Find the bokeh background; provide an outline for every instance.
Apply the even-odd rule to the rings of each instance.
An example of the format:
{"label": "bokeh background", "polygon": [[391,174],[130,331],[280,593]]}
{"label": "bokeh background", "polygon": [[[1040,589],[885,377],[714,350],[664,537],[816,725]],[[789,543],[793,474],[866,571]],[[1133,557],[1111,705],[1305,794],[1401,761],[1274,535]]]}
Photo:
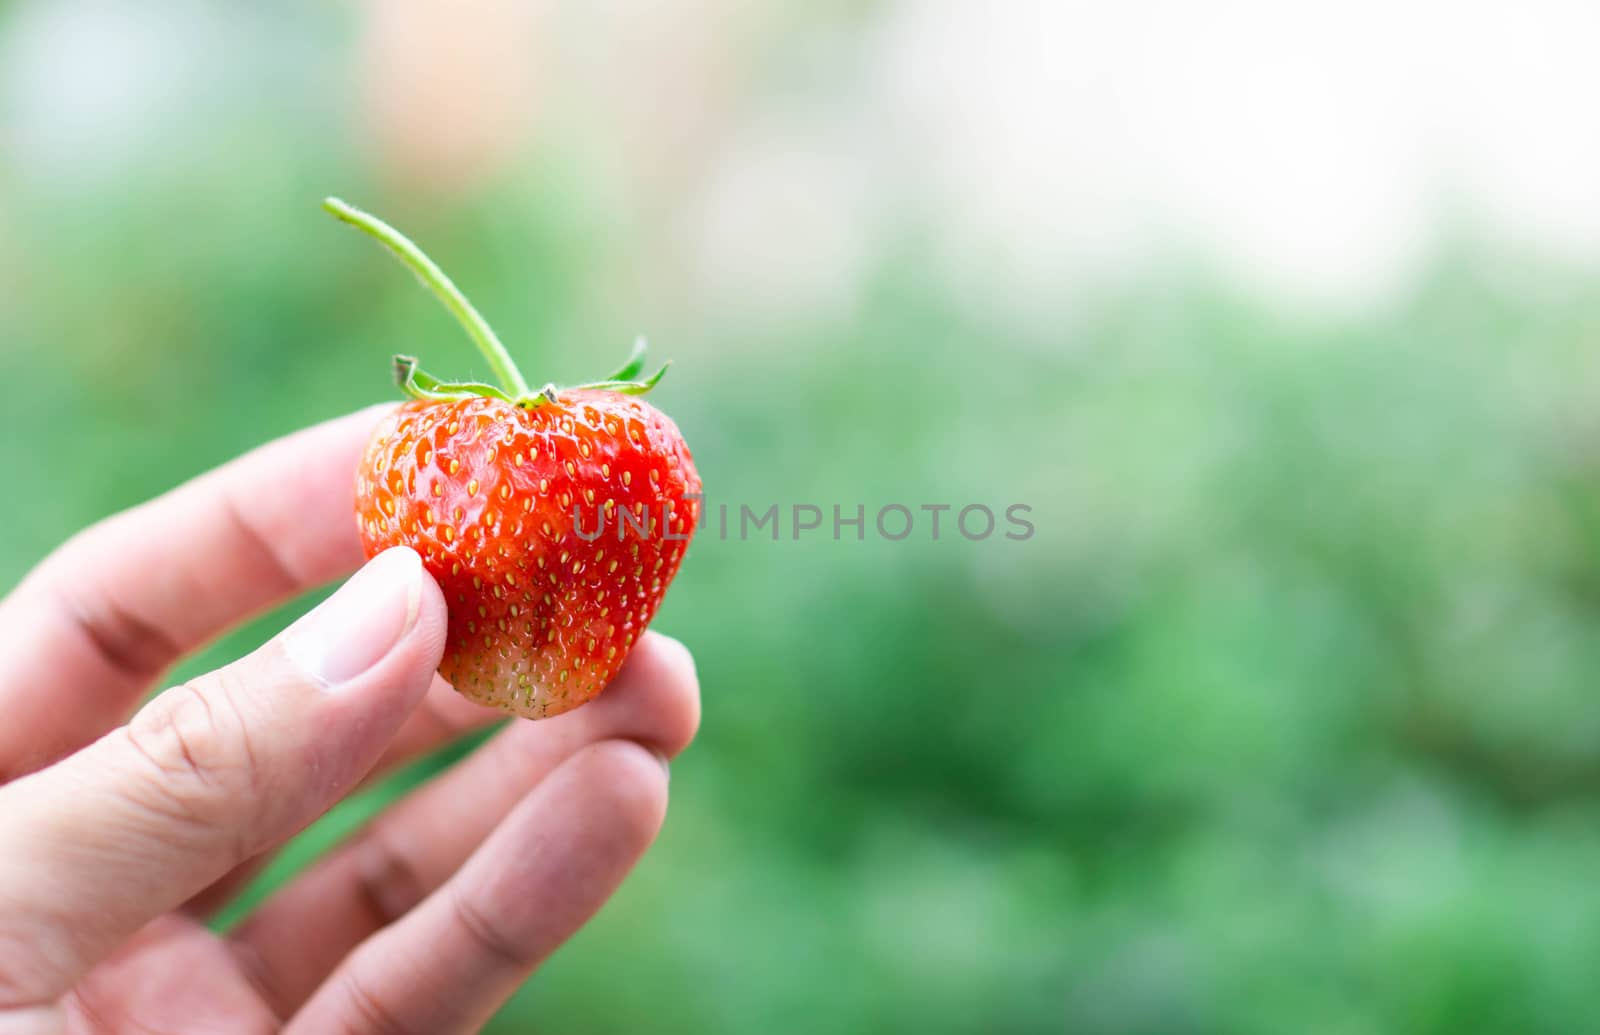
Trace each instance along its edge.
{"label": "bokeh background", "polygon": [[[659,845],[612,905],[505,1010],[494,1031],[1332,1033],[1584,1030],[1600,1009],[1600,346],[1600,9],[1581,3],[980,2],[973,0],[229,3],[0,1],[0,467],[14,495],[0,526],[0,584],[8,585],[70,532],[280,433],[390,395],[389,353],[418,351],[438,373],[488,375],[449,319],[387,256],[316,209],[328,192],[377,210],[419,238],[490,316],[534,380],[573,381],[608,369],[641,331],[676,365],[656,396],[692,444],[713,503],[1031,505],[1033,539],[856,541],[698,539],[657,623],[695,648],[706,693],[703,732],[674,770],[672,813]],[[449,754],[313,827],[251,894],[259,896]],[[230,636],[188,669],[248,650],[305,604]]]}

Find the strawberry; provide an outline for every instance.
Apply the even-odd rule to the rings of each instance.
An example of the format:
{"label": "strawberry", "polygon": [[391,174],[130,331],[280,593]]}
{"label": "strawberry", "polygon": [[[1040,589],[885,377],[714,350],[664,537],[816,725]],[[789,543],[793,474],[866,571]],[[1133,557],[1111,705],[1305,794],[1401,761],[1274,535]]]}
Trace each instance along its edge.
{"label": "strawberry", "polygon": [[556,715],[591,700],[610,682],[654,615],[679,566],[697,522],[701,484],[688,449],[672,420],[641,399],[666,370],[641,381],[643,342],[617,374],[600,383],[532,391],[487,323],[435,265],[393,227],[336,199],[325,201],[327,210],[378,238],[439,295],[479,345],[504,386],[436,381],[407,356],[395,357],[396,380],[411,399],[385,418],[373,433],[356,475],[356,513],[367,556],[401,544],[416,550],[443,592],[449,609],[448,635],[439,672],[468,698],[530,719]]}

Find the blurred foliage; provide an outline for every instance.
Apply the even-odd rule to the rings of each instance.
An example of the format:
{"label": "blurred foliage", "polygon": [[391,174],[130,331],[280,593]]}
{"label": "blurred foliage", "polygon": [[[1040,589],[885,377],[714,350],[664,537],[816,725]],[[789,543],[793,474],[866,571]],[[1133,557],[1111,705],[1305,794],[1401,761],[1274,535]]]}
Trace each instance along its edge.
{"label": "blurred foliage", "polygon": [[[1031,504],[1034,539],[847,540],[724,540],[702,531],[657,623],[695,648],[706,695],[701,738],[674,768],[672,813],[660,843],[611,906],[511,1004],[496,1029],[586,1032],[1560,1032],[1599,1009],[1600,915],[1580,907],[1600,867],[1600,459],[1600,291],[1578,276],[1462,238],[1413,294],[1362,320],[1295,318],[1240,298],[1203,275],[1156,274],[1033,328],[951,297],[909,242],[876,271],[855,312],[795,319],[756,349],[719,313],[694,314],[695,362],[680,362],[656,395],[693,445],[712,504]],[[242,147],[251,155],[106,189],[58,190],[0,180],[0,339],[8,383],[0,464],[23,497],[8,508],[0,577],[7,585],[71,531],[288,430],[387,396],[388,353],[417,350],[440,372],[484,375],[447,317],[384,257],[315,210],[331,186],[412,230],[488,312],[536,380],[593,374],[623,351],[638,316],[594,305],[614,247],[557,168],[445,214],[385,193],[360,171]],[[398,792],[451,760],[448,755],[339,810],[290,849],[251,895],[258,896]],[[260,641],[300,607],[254,622],[185,667],[209,666]]]}

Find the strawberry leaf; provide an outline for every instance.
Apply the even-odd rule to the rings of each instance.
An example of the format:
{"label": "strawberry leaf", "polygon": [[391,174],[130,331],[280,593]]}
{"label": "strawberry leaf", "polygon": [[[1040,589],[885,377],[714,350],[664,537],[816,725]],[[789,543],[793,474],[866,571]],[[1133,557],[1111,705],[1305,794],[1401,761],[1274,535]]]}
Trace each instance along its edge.
{"label": "strawberry leaf", "polygon": [[495,386],[476,382],[443,382],[422,370],[414,356],[396,355],[394,359],[394,374],[397,385],[411,398],[438,401],[458,400],[476,396],[487,396],[510,402],[511,398]]}
{"label": "strawberry leaf", "polygon": [[647,349],[647,342],[644,336],[636,337],[630,356],[623,366],[606,378],[605,382],[630,382],[635,380],[644,367],[644,361]]}

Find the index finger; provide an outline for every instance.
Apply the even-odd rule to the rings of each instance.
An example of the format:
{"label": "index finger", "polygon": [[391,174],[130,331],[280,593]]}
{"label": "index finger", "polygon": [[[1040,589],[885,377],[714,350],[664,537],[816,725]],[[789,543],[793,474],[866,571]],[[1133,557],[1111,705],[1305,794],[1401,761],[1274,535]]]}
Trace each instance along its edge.
{"label": "index finger", "polygon": [[156,499],[98,523],[67,542],[34,569],[0,606],[0,715],[0,782],[49,763],[122,723],[140,694],[174,661],[250,615],[356,568],[363,559],[353,512],[354,474],[361,451],[387,404],[328,421],[267,444]]}

